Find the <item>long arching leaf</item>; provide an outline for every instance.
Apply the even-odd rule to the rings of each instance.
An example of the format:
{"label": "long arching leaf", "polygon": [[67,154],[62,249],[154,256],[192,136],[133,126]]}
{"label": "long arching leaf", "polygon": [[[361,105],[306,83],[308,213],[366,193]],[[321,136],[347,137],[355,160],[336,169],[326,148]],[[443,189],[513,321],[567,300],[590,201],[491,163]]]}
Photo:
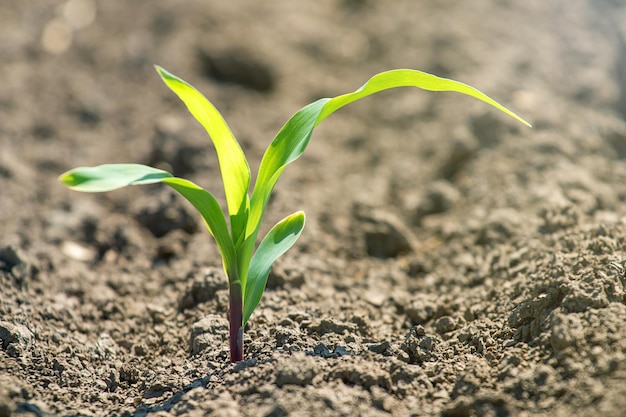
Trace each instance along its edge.
{"label": "long arching leaf", "polygon": [[66,172],[59,177],[59,181],[73,190],[87,192],[105,192],[133,185],[151,184],[161,182],[170,186],[182,195],[199,211],[207,227],[215,239],[222,255],[224,264],[224,268],[230,280],[238,280],[237,265],[237,259],[233,243],[228,231],[228,227],[223,213],[218,202],[213,195],[192,182],[185,179],[175,177],[168,172],[148,166],[137,164],[106,164],[93,167],[79,167]]}
{"label": "long arching leaf", "polygon": [[449,91],[464,94],[480,100],[494,107],[530,127],[530,124],[517,115],[478,90],[468,85],[453,80],[442,78],[416,70],[392,70],[375,75],[356,91],[333,98],[327,98],[321,99],[304,107],[294,114],[279,132],[264,155],[259,170],[257,181],[252,195],[249,219],[246,233],[246,237],[256,234],[267,203],[274,186],[286,165],[297,159],[303,152],[307,146],[314,128],[322,121],[336,110],[348,104],[375,93],[394,88],[403,87],[415,87],[431,91]]}
{"label": "long arching leaf", "polygon": [[243,321],[242,325],[245,325],[260,301],[266,285],[268,277],[272,264],[294,244],[300,235],[304,227],[305,221],[305,217],[304,212],[300,211],[287,217],[279,222],[272,228],[261,242],[256,252],[252,258],[247,278],[244,287]]}
{"label": "long arching leaf", "polygon": [[249,197],[250,169],[244,154],[241,148],[224,119],[215,107],[201,93],[188,83],[160,67],[156,66],[157,71],[165,83],[185,104],[190,112],[205,129],[209,135],[215,147],[223,180],[226,198],[231,221],[232,236],[234,241],[242,240],[245,231],[249,206]]}

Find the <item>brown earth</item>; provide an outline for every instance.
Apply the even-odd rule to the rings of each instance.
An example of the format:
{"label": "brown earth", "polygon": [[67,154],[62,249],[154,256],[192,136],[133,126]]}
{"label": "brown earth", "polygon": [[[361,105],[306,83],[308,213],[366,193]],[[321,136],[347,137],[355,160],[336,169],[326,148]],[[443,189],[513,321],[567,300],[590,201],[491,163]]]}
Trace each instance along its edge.
{"label": "brown earth", "polygon": [[[626,416],[626,163],[626,3],[620,0],[530,0],[416,1],[326,0],[311,2],[176,1],[0,0],[0,415],[249,416]],[[78,194],[62,187],[55,178],[70,167],[111,162],[139,162],[169,168],[223,197],[215,152],[202,130],[158,78],[151,65],[161,65],[197,86],[221,111],[245,149],[254,170],[273,135],[294,111],[313,100],[354,90],[376,72],[393,68],[417,68],[470,83],[517,111],[535,125],[530,130],[470,97],[405,89],[382,93],[341,110],[318,128],[304,157],[286,170],[267,214],[266,227],[299,208],[307,212],[307,228],[297,245],[276,263],[263,299],[246,332],[246,362],[228,364],[227,288],[216,246],[190,206],[166,187],[152,186],[94,195]]]}

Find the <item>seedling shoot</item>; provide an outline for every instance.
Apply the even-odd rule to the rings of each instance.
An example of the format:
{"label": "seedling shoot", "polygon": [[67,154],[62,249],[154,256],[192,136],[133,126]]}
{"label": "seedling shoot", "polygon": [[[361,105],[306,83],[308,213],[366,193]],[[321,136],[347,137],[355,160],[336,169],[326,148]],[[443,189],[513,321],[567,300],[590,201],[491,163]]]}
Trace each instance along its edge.
{"label": "seedling shoot", "polygon": [[205,129],[214,144],[223,180],[228,212],[226,216],[213,194],[190,181],[153,167],[137,164],[106,164],[93,167],[78,167],[64,173],[58,179],[70,189],[86,192],[105,192],[132,185],[159,183],[167,184],[183,196],[199,211],[221,254],[223,267],[229,283],[230,362],[242,361],[244,357],[244,328],[262,298],[272,264],[296,242],[305,225],[305,215],[301,210],[289,215],[272,227],[257,245],[257,240],[261,224],[271,193],[285,167],[300,157],[306,148],[315,127],[335,111],[348,104],[378,92],[399,87],[415,87],[431,91],[451,91],[471,96],[488,104],[529,126],[526,121],[476,89],[468,85],[415,70],[393,70],[377,74],[356,91],[335,97],[320,99],[298,110],[279,131],[265,152],[260,165],[256,182],[250,193],[251,173],[246,157],[226,122],[213,104],[191,85],[157,65],[156,70],[164,82],[185,104],[190,112]]}

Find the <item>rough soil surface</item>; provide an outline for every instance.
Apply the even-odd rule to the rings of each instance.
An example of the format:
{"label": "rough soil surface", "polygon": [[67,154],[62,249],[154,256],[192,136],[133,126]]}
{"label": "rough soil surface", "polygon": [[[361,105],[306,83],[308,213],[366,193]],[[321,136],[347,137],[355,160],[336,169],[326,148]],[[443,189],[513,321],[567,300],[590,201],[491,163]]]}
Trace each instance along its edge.
{"label": "rough soil surface", "polygon": [[[626,377],[626,3],[619,0],[533,0],[411,1],[337,0],[256,2],[204,0],[174,1],[0,0],[0,415],[215,416],[626,416]],[[161,65],[197,86],[222,112],[247,153],[253,171],[272,136],[295,110],[315,99],[354,90],[376,72],[393,68],[417,68],[470,83],[520,113],[535,125],[531,130],[471,98],[406,89],[383,93],[343,109],[318,128],[304,157],[286,170],[270,206],[264,227],[301,208],[307,213],[307,228],[297,245],[275,265],[263,299],[246,332],[246,361],[228,364],[227,320],[228,293],[217,248],[190,206],[164,186],[149,186],[96,195],[74,193],[55,181],[67,168],[111,162],[139,162],[170,169],[223,196],[215,152],[203,131],[157,77],[152,64]]]}

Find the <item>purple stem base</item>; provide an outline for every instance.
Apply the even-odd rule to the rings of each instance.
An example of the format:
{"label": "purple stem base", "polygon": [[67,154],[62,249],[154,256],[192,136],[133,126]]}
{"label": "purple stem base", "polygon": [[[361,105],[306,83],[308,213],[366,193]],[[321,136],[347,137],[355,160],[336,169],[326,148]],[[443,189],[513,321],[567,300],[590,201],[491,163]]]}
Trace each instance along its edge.
{"label": "purple stem base", "polygon": [[242,300],[241,285],[230,285],[229,319],[230,329],[229,335],[230,347],[230,360],[232,364],[243,360],[243,339],[244,329],[242,326]]}

